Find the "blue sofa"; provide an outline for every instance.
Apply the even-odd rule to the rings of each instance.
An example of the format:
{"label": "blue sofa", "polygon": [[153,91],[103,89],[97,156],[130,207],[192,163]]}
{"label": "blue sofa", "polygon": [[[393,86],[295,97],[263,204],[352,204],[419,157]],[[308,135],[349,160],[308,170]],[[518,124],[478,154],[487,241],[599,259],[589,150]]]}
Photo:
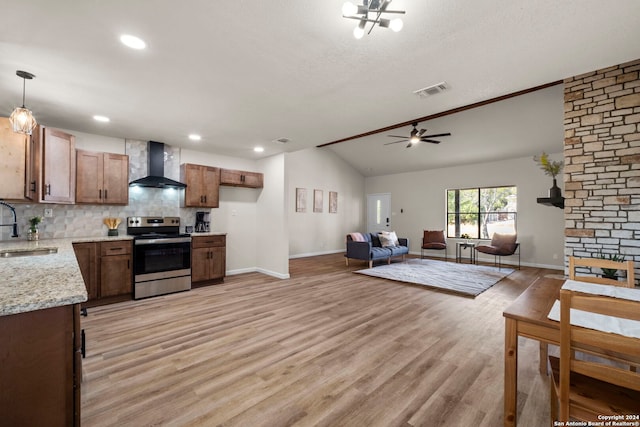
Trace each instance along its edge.
{"label": "blue sofa", "polygon": [[392,257],[399,256],[404,260],[405,256],[409,251],[409,242],[407,238],[398,238],[399,246],[389,247],[382,247],[379,237],[376,233],[360,233],[366,241],[354,241],[351,234],[346,235],[346,253],[345,255],[347,267],[349,264],[349,259],[357,259],[369,262],[369,268],[372,268],[374,261],[381,260],[387,260],[388,265]]}

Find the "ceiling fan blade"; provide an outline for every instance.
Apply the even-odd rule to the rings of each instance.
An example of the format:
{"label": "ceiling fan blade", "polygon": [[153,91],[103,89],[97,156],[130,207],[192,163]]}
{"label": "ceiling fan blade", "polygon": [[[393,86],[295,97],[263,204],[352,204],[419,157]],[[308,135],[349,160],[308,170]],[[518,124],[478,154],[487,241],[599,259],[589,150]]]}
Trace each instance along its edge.
{"label": "ceiling fan blade", "polygon": [[425,135],[421,137],[423,138],[441,137],[443,136],[451,136],[451,133],[441,133],[443,134],[439,134]]}
{"label": "ceiling fan blade", "polygon": [[418,132],[418,136],[422,136],[427,130],[423,128],[424,129],[422,129]]}
{"label": "ceiling fan blade", "polygon": [[411,148],[414,144],[410,142],[409,143],[406,147],[407,148]]}
{"label": "ceiling fan blade", "polygon": [[422,142],[427,142],[436,144],[440,144],[442,142],[440,141],[428,139],[421,139]]}
{"label": "ceiling fan blade", "polygon": [[398,143],[407,141],[406,139],[404,140],[396,141],[383,144],[384,145],[389,145]]}

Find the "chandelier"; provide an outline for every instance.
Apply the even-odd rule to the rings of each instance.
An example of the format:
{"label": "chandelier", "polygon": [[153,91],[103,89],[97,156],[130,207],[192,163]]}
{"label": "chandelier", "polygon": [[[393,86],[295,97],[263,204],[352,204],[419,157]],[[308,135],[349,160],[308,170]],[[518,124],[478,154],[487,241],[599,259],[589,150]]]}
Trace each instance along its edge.
{"label": "chandelier", "polygon": [[[367,34],[370,34],[376,24],[385,28],[390,28],[396,32],[400,31],[404,25],[400,18],[391,19],[381,18],[382,14],[405,14],[405,11],[393,10],[386,10],[392,0],[363,0],[363,5],[357,5],[350,2],[344,3],[342,10],[344,18],[359,20],[358,26],[353,30],[353,34],[356,39],[360,39],[363,37],[367,23],[372,23]],[[370,19],[369,14],[373,14]]]}
{"label": "chandelier", "polygon": [[16,71],[16,75],[23,78],[23,98],[22,107],[16,107],[9,118],[14,132],[30,135],[37,124],[35,119],[33,116],[31,111],[25,107],[25,87],[27,79],[31,80],[36,76],[26,71]]}

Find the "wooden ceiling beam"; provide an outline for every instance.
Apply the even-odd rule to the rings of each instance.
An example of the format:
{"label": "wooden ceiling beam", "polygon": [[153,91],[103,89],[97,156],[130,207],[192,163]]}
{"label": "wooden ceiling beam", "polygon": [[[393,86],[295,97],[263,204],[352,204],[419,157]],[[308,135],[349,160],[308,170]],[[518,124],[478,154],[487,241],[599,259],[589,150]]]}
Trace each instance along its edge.
{"label": "wooden ceiling beam", "polygon": [[563,83],[563,80],[556,81],[537,86],[497,97],[460,107],[455,108],[438,113],[410,120],[360,134],[325,143],[315,146],[318,148],[324,147],[384,132],[411,125],[416,122],[423,122],[445,116],[490,104],[529,93],[555,86]]}

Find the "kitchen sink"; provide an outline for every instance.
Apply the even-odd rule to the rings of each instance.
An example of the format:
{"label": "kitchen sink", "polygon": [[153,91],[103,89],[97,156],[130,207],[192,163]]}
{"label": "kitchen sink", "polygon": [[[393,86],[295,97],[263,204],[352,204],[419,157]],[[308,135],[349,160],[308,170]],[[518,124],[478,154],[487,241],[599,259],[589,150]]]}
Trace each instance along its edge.
{"label": "kitchen sink", "polygon": [[54,254],[58,252],[58,248],[39,248],[37,249],[22,249],[4,250],[0,251],[0,258],[18,257],[33,256],[43,255]]}

